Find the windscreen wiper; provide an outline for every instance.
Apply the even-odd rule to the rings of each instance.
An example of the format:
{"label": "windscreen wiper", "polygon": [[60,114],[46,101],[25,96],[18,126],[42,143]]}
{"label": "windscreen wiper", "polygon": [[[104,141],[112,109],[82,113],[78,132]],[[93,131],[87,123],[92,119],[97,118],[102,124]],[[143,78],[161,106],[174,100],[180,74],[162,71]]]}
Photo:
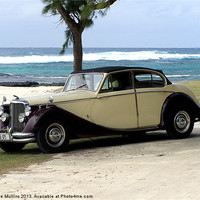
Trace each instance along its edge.
{"label": "windscreen wiper", "polygon": [[79,89],[85,86],[87,86],[87,84],[83,84],[79,86],[75,89],[75,90]]}

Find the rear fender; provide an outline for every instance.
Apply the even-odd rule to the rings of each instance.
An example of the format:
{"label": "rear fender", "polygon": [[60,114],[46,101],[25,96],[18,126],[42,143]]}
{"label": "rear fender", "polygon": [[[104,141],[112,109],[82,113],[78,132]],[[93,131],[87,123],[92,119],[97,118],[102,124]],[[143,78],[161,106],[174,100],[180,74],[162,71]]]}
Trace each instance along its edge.
{"label": "rear fender", "polygon": [[200,118],[200,108],[192,98],[187,95],[183,93],[175,93],[171,95],[165,100],[165,101],[162,108],[161,117],[161,122],[160,126],[162,129],[165,125],[165,120],[167,116],[169,113],[170,109],[176,108],[177,106],[182,105],[186,105],[190,110],[194,118]]}

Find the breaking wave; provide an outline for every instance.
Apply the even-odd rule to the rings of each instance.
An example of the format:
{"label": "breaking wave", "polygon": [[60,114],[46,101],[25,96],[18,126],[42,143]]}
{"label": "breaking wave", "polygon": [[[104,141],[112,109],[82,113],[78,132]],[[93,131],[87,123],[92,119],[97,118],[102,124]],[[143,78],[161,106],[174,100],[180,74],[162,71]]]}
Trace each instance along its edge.
{"label": "breaking wave", "polygon": [[[109,51],[111,52],[93,53],[85,53],[83,56],[83,60],[87,62],[92,61],[104,60],[113,61],[129,60],[129,61],[150,60],[173,59],[179,59],[177,60],[184,59],[198,59],[200,58],[200,54],[187,54],[171,53],[159,51],[139,51],[127,52]],[[54,55],[56,56],[42,55],[21,56],[12,57],[14,56],[0,56],[0,64],[18,64],[39,63],[43,63],[64,62],[73,62],[73,56],[72,54],[68,54],[63,56]]]}

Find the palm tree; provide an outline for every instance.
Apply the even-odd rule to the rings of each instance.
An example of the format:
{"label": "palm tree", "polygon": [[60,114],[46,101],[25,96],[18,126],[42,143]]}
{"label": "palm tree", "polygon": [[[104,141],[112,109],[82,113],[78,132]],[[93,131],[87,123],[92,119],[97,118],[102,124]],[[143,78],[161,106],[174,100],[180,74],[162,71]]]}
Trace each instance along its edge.
{"label": "palm tree", "polygon": [[42,0],[42,2],[46,5],[43,9],[42,14],[48,14],[48,13],[54,16],[56,15],[60,15],[60,21],[65,23],[67,26],[67,28],[65,32],[66,40],[60,53],[64,54],[66,48],[72,43],[73,43],[74,66],[73,67],[74,71],[77,71],[82,70],[82,60],[83,56],[82,47],[82,34],[85,28],[89,28],[94,24],[93,19],[97,17],[98,13],[102,16],[104,16],[111,5],[117,1],[118,0]]}

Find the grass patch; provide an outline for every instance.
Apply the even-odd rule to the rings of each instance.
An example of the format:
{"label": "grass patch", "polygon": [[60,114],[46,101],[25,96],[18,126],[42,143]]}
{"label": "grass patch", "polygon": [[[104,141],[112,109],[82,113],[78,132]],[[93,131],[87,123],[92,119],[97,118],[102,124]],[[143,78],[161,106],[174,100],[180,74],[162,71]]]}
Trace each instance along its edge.
{"label": "grass patch", "polygon": [[53,155],[45,154],[41,153],[41,152],[37,146],[36,144],[27,144],[22,151],[13,153],[7,153],[0,149],[0,175],[7,173],[11,170],[19,170],[30,165],[31,164],[35,164],[43,162],[49,160],[52,156]]}
{"label": "grass patch", "polygon": [[200,101],[200,80],[196,80],[192,81],[186,81],[176,82],[182,84],[186,86],[191,89],[199,101]]}
{"label": "grass patch", "polygon": [[[9,173],[9,171],[18,171],[22,170],[32,164],[38,164],[49,160],[54,156],[51,154],[43,154],[38,147],[37,144],[30,143],[25,146],[22,151],[11,153],[7,153],[0,149],[0,175],[2,175],[6,173]],[[84,138],[73,140],[70,141],[69,146],[69,150],[72,149],[83,148],[88,142],[101,140],[106,138],[117,137],[115,136],[110,136],[105,137],[95,137],[91,139],[89,138]]]}

